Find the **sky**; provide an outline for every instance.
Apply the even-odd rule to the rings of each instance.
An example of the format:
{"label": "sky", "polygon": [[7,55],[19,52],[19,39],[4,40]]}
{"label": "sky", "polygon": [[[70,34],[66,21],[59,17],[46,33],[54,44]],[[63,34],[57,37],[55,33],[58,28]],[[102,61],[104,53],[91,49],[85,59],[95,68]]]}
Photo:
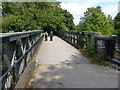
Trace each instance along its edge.
{"label": "sky", "polygon": [[118,12],[118,3],[120,0],[59,0],[61,3],[62,1],[61,6],[62,8],[67,10],[72,14],[73,14],[75,26],[76,25],[79,23],[80,19],[80,17],[84,15],[84,13],[87,9],[88,8],[92,7],[101,6],[102,10],[103,11],[105,15],[111,15],[113,19],[117,14]]}

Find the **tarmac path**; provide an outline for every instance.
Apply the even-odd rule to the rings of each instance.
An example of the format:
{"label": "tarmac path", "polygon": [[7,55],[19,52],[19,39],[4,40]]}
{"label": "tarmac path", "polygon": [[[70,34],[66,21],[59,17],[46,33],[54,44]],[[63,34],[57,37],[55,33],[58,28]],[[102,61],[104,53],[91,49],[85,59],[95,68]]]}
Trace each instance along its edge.
{"label": "tarmac path", "polygon": [[63,40],[56,36],[54,36],[53,41],[49,41],[49,39],[48,37],[48,41],[43,41],[43,43],[37,55],[35,60],[36,60],[38,66],[37,69],[34,74],[32,80],[31,78],[32,84],[32,88],[118,88],[118,71],[111,68],[98,65],[90,63],[90,61],[85,57],[80,54],[78,50]]}

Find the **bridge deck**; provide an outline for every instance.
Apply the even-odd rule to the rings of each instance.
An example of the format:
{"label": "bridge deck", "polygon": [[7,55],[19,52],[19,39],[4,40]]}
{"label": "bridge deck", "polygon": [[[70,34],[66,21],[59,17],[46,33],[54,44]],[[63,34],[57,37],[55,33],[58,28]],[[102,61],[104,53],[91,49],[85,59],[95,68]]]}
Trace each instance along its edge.
{"label": "bridge deck", "polygon": [[89,60],[80,54],[77,49],[76,49],[72,46],[56,36],[55,36],[53,41],[44,41],[40,49],[36,58],[37,64],[38,64],[38,68],[35,71],[34,76],[31,80],[33,89],[34,88],[117,88],[118,86],[118,73],[116,70],[106,67],[98,65],[92,64],[89,61]]}

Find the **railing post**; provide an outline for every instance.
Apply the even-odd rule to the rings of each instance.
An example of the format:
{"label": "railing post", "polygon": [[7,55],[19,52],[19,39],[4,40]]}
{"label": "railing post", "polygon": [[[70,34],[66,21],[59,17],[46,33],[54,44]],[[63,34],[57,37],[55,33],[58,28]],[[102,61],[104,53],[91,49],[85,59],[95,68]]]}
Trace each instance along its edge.
{"label": "railing post", "polygon": [[[101,52],[102,48],[105,52],[106,54],[106,59],[109,60],[113,58],[114,58],[115,48],[116,42],[116,38],[115,38],[111,36],[105,36],[97,35],[95,38],[95,51],[100,52]],[[103,53],[103,52],[102,51],[102,53]]]}
{"label": "railing post", "polygon": [[75,32],[73,32],[73,44],[75,44]]}
{"label": "railing post", "polygon": [[72,30],[70,33],[70,41],[72,44]]}
{"label": "railing post", "polygon": [[90,42],[91,40],[91,34],[88,34],[88,38],[87,41]]}
{"label": "railing post", "polygon": [[79,45],[79,32],[77,32],[77,45]]}
{"label": "railing post", "polygon": [[81,50],[83,48],[85,43],[84,39],[85,37],[84,36],[84,32],[82,32],[81,37]]}
{"label": "railing post", "polygon": [[104,41],[106,42],[105,48],[107,55],[108,59],[114,58],[115,48],[116,40],[108,40]]}

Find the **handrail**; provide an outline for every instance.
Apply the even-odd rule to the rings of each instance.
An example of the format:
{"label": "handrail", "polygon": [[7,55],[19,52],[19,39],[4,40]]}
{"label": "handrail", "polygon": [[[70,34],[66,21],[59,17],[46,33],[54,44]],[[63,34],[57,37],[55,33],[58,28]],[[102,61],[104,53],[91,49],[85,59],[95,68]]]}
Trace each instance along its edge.
{"label": "handrail", "polygon": [[[113,60],[114,58],[114,63],[116,58],[116,62],[120,64],[120,62],[117,61],[120,61],[120,36],[112,36],[100,35],[102,34],[98,32],[94,32],[82,31],[83,32],[77,31],[69,31],[59,30],[57,34],[58,34],[59,38],[60,37],[74,46],[81,49],[84,47],[85,48],[87,48],[87,42],[91,42],[90,41],[93,43],[94,51],[96,54],[100,55],[102,52],[104,50],[107,56],[107,60]],[[119,49],[116,49],[117,48]],[[115,55],[116,54],[118,55]]]}
{"label": "handrail", "polygon": [[19,77],[26,67],[29,62],[33,56],[39,45],[43,39],[43,32],[42,30],[39,30],[35,31],[30,31],[22,32],[8,33],[4,33],[0,34],[0,39],[2,39],[2,60],[4,63],[2,64],[2,68],[5,73],[4,72],[1,78],[0,76],[0,81],[2,81],[2,85],[1,83],[0,87],[4,89],[5,88],[13,88],[17,82],[19,78]]}
{"label": "handrail", "polygon": [[33,34],[41,32],[43,30],[35,30],[33,31],[29,31],[19,32],[7,33],[0,33],[0,39],[2,39],[2,43],[3,42],[7,40],[3,40],[3,39],[14,38],[15,36],[19,37],[15,39],[21,38],[24,37],[28,36],[26,35],[30,36],[28,35]]}
{"label": "handrail", "polygon": [[33,33],[41,32],[43,30],[32,30],[34,31],[30,31],[18,32],[14,32],[10,33],[12,32],[6,33],[0,33],[0,38],[3,38],[8,37],[21,35]]}

